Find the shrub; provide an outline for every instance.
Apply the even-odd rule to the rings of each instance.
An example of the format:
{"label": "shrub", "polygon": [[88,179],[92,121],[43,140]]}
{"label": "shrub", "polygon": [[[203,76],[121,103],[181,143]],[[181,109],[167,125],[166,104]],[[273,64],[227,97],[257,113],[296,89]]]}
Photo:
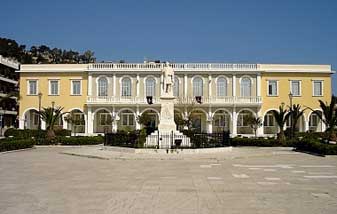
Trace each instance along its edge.
{"label": "shrub", "polygon": [[127,147],[134,148],[140,148],[142,147],[144,142],[145,142],[146,137],[146,133],[139,133],[139,131],[126,132],[124,131],[119,131],[116,133],[109,133],[105,135],[105,143],[106,145],[115,146]]}
{"label": "shrub", "polygon": [[[4,134],[7,137],[12,136],[17,139],[25,139],[35,137],[33,138],[38,138],[39,134],[41,135],[39,136],[44,136],[46,135],[46,131],[44,130],[38,130],[26,129],[22,130],[11,128],[9,129],[7,129]],[[55,131],[56,136],[69,136],[71,135],[71,131],[70,130],[60,129]]]}
{"label": "shrub", "polygon": [[10,139],[10,140],[5,139],[0,141],[0,152],[15,150],[28,148],[32,148],[33,147],[35,142],[31,139],[17,140]]}
{"label": "shrub", "polygon": [[335,144],[328,144],[316,139],[310,138],[303,138],[303,139],[299,141],[296,145],[296,150],[305,151],[311,152],[324,155],[337,155],[337,145]]}
{"label": "shrub", "polygon": [[55,139],[55,143],[57,144],[66,145],[94,145],[101,144],[104,142],[104,138],[101,136],[86,137],[82,137],[78,136],[79,137],[58,137]]}
{"label": "shrub", "polygon": [[271,138],[267,139],[261,138],[233,138],[231,141],[231,145],[234,146],[252,146],[269,147],[273,147],[284,146],[291,147],[295,145],[296,140],[289,140],[282,142],[284,143],[279,143],[279,140]]}

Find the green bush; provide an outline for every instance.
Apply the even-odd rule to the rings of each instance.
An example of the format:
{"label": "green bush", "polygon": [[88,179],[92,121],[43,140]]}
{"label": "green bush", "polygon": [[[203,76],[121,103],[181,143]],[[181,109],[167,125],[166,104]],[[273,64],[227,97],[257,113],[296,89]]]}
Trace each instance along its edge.
{"label": "green bush", "polygon": [[[40,130],[25,129],[23,130],[11,128],[9,129],[7,129],[4,134],[6,138],[7,137],[12,136],[17,139],[25,139],[35,137],[33,138],[38,138],[39,134],[40,134],[41,137],[46,135],[46,131],[44,130]],[[71,131],[70,130],[58,129],[56,130],[55,131],[55,135],[58,136],[69,136],[71,135]]]}
{"label": "green bush", "polygon": [[57,144],[64,145],[94,145],[101,144],[104,142],[104,138],[101,136],[83,137],[78,136],[76,137],[58,137],[55,139],[55,143]]}
{"label": "green bush", "polygon": [[296,140],[288,140],[282,143],[281,143],[276,139],[271,138],[267,139],[261,138],[240,138],[236,137],[231,140],[231,145],[234,146],[250,146],[269,147],[275,147],[282,146],[291,147],[295,145]]}
{"label": "green bush", "polygon": [[119,131],[116,133],[109,133],[105,135],[105,144],[111,146],[117,146],[135,148],[142,148],[146,140],[146,132],[145,130],[140,132],[137,130],[135,131],[127,132],[123,131]]}
{"label": "green bush", "polygon": [[31,139],[18,140],[8,139],[10,140],[5,139],[4,140],[0,140],[0,152],[15,150],[28,148],[32,148],[33,147],[35,142]]}
{"label": "green bush", "polygon": [[324,155],[337,155],[337,145],[335,144],[330,144],[324,143],[319,140],[311,138],[302,138],[296,145],[296,150],[303,151],[305,151],[319,154]]}

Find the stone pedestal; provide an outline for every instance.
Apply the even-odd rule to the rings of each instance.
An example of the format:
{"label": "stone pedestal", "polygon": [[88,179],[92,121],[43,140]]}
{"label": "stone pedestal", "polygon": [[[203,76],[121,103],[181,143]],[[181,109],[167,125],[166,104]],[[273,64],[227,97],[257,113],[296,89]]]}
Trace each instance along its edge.
{"label": "stone pedestal", "polygon": [[176,125],[174,119],[174,100],[175,98],[171,96],[162,96],[160,99],[161,105],[160,124],[159,122],[158,128],[159,132],[165,134],[163,133],[167,134],[171,133],[176,130]]}

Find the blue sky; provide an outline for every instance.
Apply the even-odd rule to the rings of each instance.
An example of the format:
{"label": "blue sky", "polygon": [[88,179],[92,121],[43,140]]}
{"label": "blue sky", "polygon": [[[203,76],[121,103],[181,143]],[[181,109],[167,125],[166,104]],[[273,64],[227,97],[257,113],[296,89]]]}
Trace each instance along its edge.
{"label": "blue sky", "polygon": [[[127,61],[140,62],[146,59],[156,59],[180,62],[281,63],[331,64],[334,70],[337,70],[337,1],[331,0],[260,0],[256,1],[230,0],[173,0],[167,1],[157,0],[89,1],[85,0],[77,1],[67,0],[47,1],[2,0],[0,18],[1,22],[0,31],[0,37],[6,37],[14,39],[29,46],[43,44],[55,47],[82,51],[88,49],[93,50],[98,60],[116,60],[123,59]],[[337,78],[334,74],[333,81],[334,93],[337,94]]]}

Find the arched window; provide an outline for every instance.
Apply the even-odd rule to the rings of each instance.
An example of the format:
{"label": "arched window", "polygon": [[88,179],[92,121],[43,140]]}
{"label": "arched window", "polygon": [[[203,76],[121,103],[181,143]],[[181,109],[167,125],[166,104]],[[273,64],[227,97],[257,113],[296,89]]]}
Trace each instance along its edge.
{"label": "arched window", "polygon": [[125,78],[123,78],[122,81],[121,96],[131,96],[131,79],[127,77]]}
{"label": "arched window", "polygon": [[250,78],[246,77],[245,77],[241,79],[240,88],[241,86],[240,90],[241,88],[241,96],[246,97],[252,96],[251,95],[251,83],[252,85]]}
{"label": "arched window", "polygon": [[146,96],[153,96],[154,98],[155,94],[155,79],[151,77],[149,78],[147,78],[146,81]]}
{"label": "arched window", "polygon": [[221,96],[227,96],[227,81],[224,77],[220,77],[219,79],[218,77],[217,84],[217,96],[223,97]]}
{"label": "arched window", "polygon": [[178,97],[179,95],[179,80],[176,76],[174,79],[173,93],[175,97]]}
{"label": "arched window", "polygon": [[103,77],[100,77],[98,80],[98,96],[107,96],[108,92],[108,82],[107,78]]}
{"label": "arched window", "polygon": [[193,79],[193,95],[196,96],[203,96],[203,82],[202,78],[198,77],[197,77]]}

